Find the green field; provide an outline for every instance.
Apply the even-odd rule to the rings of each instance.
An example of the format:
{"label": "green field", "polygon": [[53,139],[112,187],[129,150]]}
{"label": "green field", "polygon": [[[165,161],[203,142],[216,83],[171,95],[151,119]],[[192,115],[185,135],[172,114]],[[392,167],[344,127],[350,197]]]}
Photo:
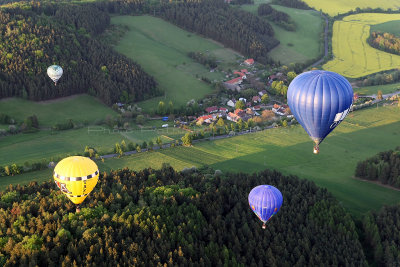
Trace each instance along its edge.
{"label": "green field", "polygon": [[[286,30],[272,22],[271,23],[275,33],[275,38],[279,40],[281,44],[268,53],[271,58],[284,64],[303,62],[316,58],[322,54],[322,50],[323,48],[320,41],[320,35],[323,30],[323,20],[318,12],[311,10],[303,10],[276,5],[272,5],[273,8],[277,10],[288,14],[296,24],[296,31],[292,32]],[[266,1],[255,1],[255,5],[244,5],[240,6],[245,10],[257,14],[257,9],[259,4],[268,2]]]}
{"label": "green field", "polygon": [[390,21],[385,23],[374,25],[371,26],[371,31],[386,32],[391,33],[397,36],[398,37],[400,37],[400,20],[395,20],[397,21]]}
{"label": "green field", "polygon": [[195,62],[187,56],[187,52],[200,52],[209,53],[225,63],[231,62],[235,62],[238,55],[232,51],[210,40],[202,38],[194,34],[181,29],[161,19],[149,16],[118,16],[112,18],[112,24],[116,24],[127,25],[130,29],[119,42],[115,49],[119,52],[131,58],[140,64],[146,72],[155,77],[161,89],[166,92],[164,96],[156,98],[139,103],[139,105],[147,110],[152,108],[156,109],[159,101],[173,101],[175,106],[186,104],[188,100],[202,98],[207,94],[213,91],[212,86],[200,80],[203,76],[213,80],[221,81],[226,77],[220,72],[211,73],[205,66]]}
{"label": "green field", "polygon": [[323,65],[323,69],[329,70],[351,78],[357,78],[378,72],[397,68],[400,64],[400,56],[381,51],[372,47],[367,43],[367,39],[370,35],[370,26],[380,24],[387,22],[400,20],[400,14],[365,13],[361,13],[354,15],[347,16],[339,21],[335,21],[333,26],[332,49],[334,58]]}
{"label": "green field", "polygon": [[[180,147],[153,152],[147,152],[117,159],[107,159],[104,163],[98,162],[101,170],[115,169],[127,167],[137,170],[148,167],[159,168],[165,162],[180,170],[185,167],[209,165],[216,169],[235,172],[253,172],[268,168],[276,169],[286,174],[294,174],[315,181],[317,185],[325,187],[336,196],[349,211],[358,216],[372,209],[379,209],[382,205],[400,203],[400,192],[370,183],[357,180],[353,178],[356,163],[379,152],[400,145],[400,116],[399,107],[389,107],[370,108],[351,113],[345,120],[321,145],[321,152],[318,156],[312,153],[312,142],[301,127],[279,128],[242,136],[208,142],[199,143],[192,147]],[[28,181],[24,174],[14,178],[23,181]],[[36,176],[43,180],[48,179],[41,172]],[[30,173],[28,177],[36,177]]]}
{"label": "green field", "polygon": [[87,127],[79,129],[55,132],[47,131],[41,131],[37,133],[27,134],[21,134],[3,137],[0,138],[0,150],[1,166],[12,163],[23,164],[26,162],[37,162],[43,160],[49,161],[52,157],[60,157],[69,155],[73,155],[77,153],[83,153],[85,146],[94,147],[99,151],[104,153],[113,149],[116,143],[125,140],[126,143],[130,142],[141,144],[145,141],[148,142],[152,140],[154,144],[156,139],[159,135],[164,143],[174,141],[171,139],[178,139],[187,132],[178,128],[167,129],[149,130],[120,131],[116,132],[104,128],[100,126],[92,126],[89,131]]}
{"label": "green field", "polygon": [[346,13],[352,10],[356,10],[358,8],[364,9],[367,8],[376,8],[397,10],[400,4],[398,0],[338,0],[333,1],[331,0],[302,0],[311,7],[318,11],[321,10],[325,13],[329,14],[331,16],[337,16],[335,15]]}
{"label": "green field", "polygon": [[76,95],[74,96],[47,101],[35,102],[26,100],[19,98],[11,98],[0,100],[0,112],[10,116],[19,122],[21,122],[29,116],[36,115],[39,121],[39,125],[42,126],[48,127],[60,122],[64,123],[69,119],[73,119],[74,122],[82,122],[87,121],[89,124],[94,122],[97,119],[103,119],[108,115],[114,116],[118,114],[113,110],[105,105],[97,99],[88,95]]}
{"label": "green field", "polygon": [[365,95],[370,95],[377,94],[378,91],[381,90],[383,94],[394,93],[392,92],[400,91],[400,83],[393,83],[395,84],[380,85],[364,87],[357,88],[353,88],[354,92]]}

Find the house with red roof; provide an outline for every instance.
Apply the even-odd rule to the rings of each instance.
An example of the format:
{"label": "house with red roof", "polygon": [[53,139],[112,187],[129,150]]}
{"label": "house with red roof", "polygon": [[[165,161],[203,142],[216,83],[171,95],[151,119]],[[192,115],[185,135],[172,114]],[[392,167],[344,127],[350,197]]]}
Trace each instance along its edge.
{"label": "house with red roof", "polygon": [[216,106],[211,106],[213,107],[209,107],[204,110],[208,113],[213,113],[218,112],[218,107]]}
{"label": "house with red roof", "polygon": [[247,69],[242,69],[241,72],[245,74],[250,74],[250,71],[249,73]]}
{"label": "house with red roof", "polygon": [[215,115],[204,115],[199,117],[195,120],[198,121],[202,119],[204,122],[209,123],[210,123],[215,120],[216,116],[215,118]]}
{"label": "house with red roof", "polygon": [[219,107],[219,111],[225,113],[229,112],[228,111],[228,109],[226,108],[221,107],[220,109]]}
{"label": "house with red roof", "polygon": [[261,102],[261,100],[260,96],[253,96],[252,99],[253,102],[256,103]]}
{"label": "house with red roof", "polygon": [[233,73],[239,75],[242,79],[246,79],[246,77],[245,73],[237,71],[236,71]]}
{"label": "house with red roof", "polygon": [[249,66],[253,65],[254,63],[254,59],[251,58],[246,60],[245,59],[244,63]]}

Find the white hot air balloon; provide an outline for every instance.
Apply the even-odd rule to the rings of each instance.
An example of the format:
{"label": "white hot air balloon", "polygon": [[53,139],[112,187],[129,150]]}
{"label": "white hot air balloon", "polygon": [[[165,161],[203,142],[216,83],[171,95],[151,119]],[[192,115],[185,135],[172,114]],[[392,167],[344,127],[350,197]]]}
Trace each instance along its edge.
{"label": "white hot air balloon", "polygon": [[57,82],[61,77],[63,73],[63,69],[60,66],[56,65],[51,65],[53,66],[48,67],[47,72],[48,75],[54,82],[56,86]]}

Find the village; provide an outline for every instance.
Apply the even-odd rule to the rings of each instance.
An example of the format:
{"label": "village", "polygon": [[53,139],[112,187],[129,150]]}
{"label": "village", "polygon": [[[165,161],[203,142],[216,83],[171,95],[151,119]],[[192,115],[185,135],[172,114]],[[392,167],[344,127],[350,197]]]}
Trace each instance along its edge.
{"label": "village", "polygon": [[[276,79],[284,80],[287,78],[280,72],[268,76],[266,83],[263,84],[264,89],[258,91],[252,96],[247,98],[243,97],[232,98],[223,102],[223,104],[219,106],[216,105],[205,108],[204,113],[196,118],[190,116],[190,119],[195,119],[197,125],[210,124],[222,118],[235,123],[240,122],[238,121],[246,122],[250,119],[257,123],[268,120],[271,121],[286,118],[290,119],[293,117],[287,104],[282,103],[281,99],[276,101],[272,101],[266,89],[271,86]],[[257,72],[257,68],[254,68],[255,63],[254,59],[250,58],[243,61],[240,65],[245,67],[240,70],[234,70],[232,75],[228,75],[225,77],[237,76],[224,82],[223,85],[229,91],[239,93],[252,85],[250,83],[244,84],[250,77],[258,82],[260,78],[256,76]]]}

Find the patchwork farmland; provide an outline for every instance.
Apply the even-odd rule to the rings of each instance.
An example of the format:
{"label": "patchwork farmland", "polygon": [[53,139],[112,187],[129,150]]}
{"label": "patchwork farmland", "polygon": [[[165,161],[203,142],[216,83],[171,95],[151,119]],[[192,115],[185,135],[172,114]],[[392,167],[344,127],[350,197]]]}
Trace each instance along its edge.
{"label": "patchwork farmland", "polygon": [[333,28],[332,48],[334,59],[323,65],[323,69],[336,72],[350,78],[357,78],[378,72],[397,68],[400,64],[400,56],[388,53],[372,48],[366,41],[370,34],[370,26],[396,20],[400,20],[400,14],[363,13],[345,17],[340,21],[335,21]]}
{"label": "patchwork farmland", "polygon": [[311,7],[318,11],[321,10],[325,13],[329,14],[331,16],[335,16],[339,14],[343,14],[348,12],[357,8],[365,9],[366,8],[379,8],[387,10],[388,9],[398,9],[400,6],[400,2],[397,0],[378,0],[380,1],[372,0],[337,0],[333,1],[327,0],[302,0]]}

